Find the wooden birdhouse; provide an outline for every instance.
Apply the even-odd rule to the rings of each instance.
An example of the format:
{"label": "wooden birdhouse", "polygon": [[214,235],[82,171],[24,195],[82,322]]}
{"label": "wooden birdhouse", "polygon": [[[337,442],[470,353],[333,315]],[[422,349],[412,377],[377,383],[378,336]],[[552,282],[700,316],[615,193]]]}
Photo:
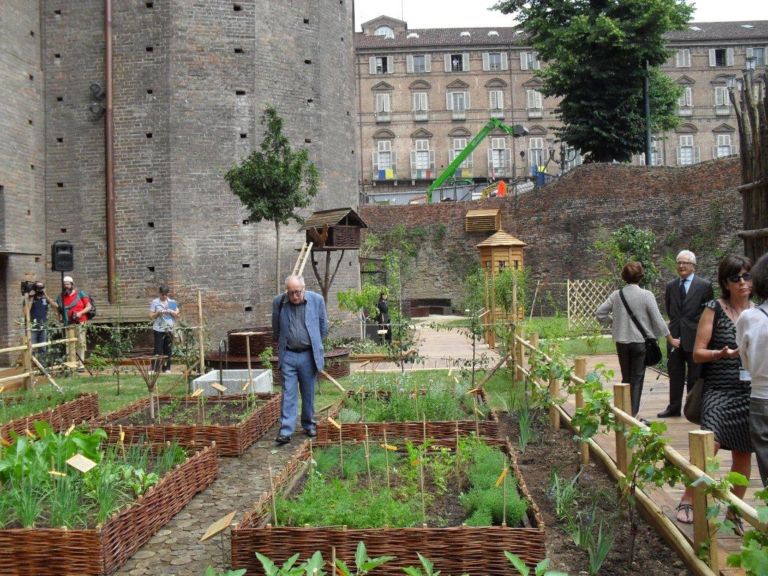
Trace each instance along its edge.
{"label": "wooden birdhouse", "polygon": [[482,242],[476,245],[480,253],[481,269],[494,274],[505,267],[510,267],[513,269],[522,269],[523,265],[523,249],[526,244],[520,240],[502,230],[500,230]]}
{"label": "wooden birdhouse", "polygon": [[467,211],[465,218],[465,232],[495,232],[501,229],[501,209],[475,209]]}
{"label": "wooden birdhouse", "polygon": [[301,229],[306,230],[306,241],[313,243],[312,251],[359,250],[361,243],[361,230],[368,226],[352,208],[339,208],[315,212],[306,219]]}

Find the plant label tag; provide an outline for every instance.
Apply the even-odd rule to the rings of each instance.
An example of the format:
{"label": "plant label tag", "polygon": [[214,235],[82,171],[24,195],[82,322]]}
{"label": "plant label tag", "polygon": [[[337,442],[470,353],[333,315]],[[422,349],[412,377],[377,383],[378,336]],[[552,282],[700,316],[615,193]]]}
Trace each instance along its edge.
{"label": "plant label tag", "polygon": [[243,385],[242,390],[244,392],[246,392],[248,389],[250,385],[250,382],[247,382]]}
{"label": "plant label tag", "polygon": [[211,387],[220,392],[222,392],[222,393],[227,391],[227,388],[224,386],[218,383],[213,383],[212,382]]}
{"label": "plant label tag", "polygon": [[390,451],[397,451],[397,447],[393,445],[389,444],[381,444],[380,446],[384,449]]}
{"label": "plant label tag", "polygon": [[328,420],[336,429],[341,430],[342,427],[341,426],[338,422],[331,417],[328,417]]}
{"label": "plant label tag", "polygon": [[7,447],[11,447],[12,445],[13,444],[4,438],[5,437],[0,436],[0,445]]}
{"label": "plant label tag", "polygon": [[70,425],[70,426],[66,431],[64,434],[65,437],[67,437],[74,431],[75,427],[74,423]]}
{"label": "plant label tag", "polygon": [[35,440],[37,439],[33,432],[32,432],[27,428],[26,430],[25,428],[25,433],[30,439]]}
{"label": "plant label tag", "polygon": [[500,487],[505,478],[508,473],[509,469],[508,467],[505,467],[497,479],[495,485],[496,487]]}
{"label": "plant label tag", "polygon": [[203,389],[201,388],[196,389],[191,395],[192,399],[193,398],[199,397],[203,392]]}
{"label": "plant label tag", "polygon": [[5,386],[3,385],[1,386],[0,387],[0,393],[1,393],[5,390]]}
{"label": "plant label tag", "polygon": [[230,526],[235,516],[236,512],[232,511],[225,516],[210,524],[203,536],[200,538],[200,542],[204,542],[214,536],[220,533]]}
{"label": "plant label tag", "polygon": [[76,454],[66,461],[67,464],[80,472],[85,473],[87,472],[96,466],[96,463],[84,456],[80,454]]}
{"label": "plant label tag", "polygon": [[377,330],[377,334],[380,335],[384,335],[388,333],[388,330],[384,329],[380,330]]}
{"label": "plant label tag", "polygon": [[56,477],[66,477],[66,474],[53,469],[49,471],[49,475]]}
{"label": "plant label tag", "polygon": [[467,391],[467,394],[475,394],[481,391],[479,387],[477,387]]}

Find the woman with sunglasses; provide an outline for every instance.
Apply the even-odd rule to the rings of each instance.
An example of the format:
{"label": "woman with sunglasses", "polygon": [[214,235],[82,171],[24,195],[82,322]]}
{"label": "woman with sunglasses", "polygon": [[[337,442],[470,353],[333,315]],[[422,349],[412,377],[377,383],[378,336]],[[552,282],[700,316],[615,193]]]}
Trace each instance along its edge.
{"label": "woman with sunglasses", "polygon": [[[751,261],[746,257],[730,255],[723,258],[718,267],[718,281],[721,291],[721,298],[706,303],[699,322],[694,347],[693,358],[696,363],[701,364],[704,381],[701,428],[714,432],[716,450],[723,449],[732,451],[732,470],[750,478],[752,446],[749,427],[750,375],[741,365],[736,339],[736,323],[741,313],[752,307],[750,300],[752,288],[751,273]],[[677,520],[683,523],[692,523],[692,490],[688,487],[677,509]],[[737,534],[744,532],[739,518],[729,513],[728,519],[734,522]],[[743,499],[747,486],[734,486],[733,493]]]}

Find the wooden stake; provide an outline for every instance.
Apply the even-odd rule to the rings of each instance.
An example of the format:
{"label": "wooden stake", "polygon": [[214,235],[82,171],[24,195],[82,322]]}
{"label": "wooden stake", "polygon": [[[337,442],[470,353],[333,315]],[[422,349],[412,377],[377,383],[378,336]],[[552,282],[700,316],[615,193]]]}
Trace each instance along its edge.
{"label": "wooden stake", "polygon": [[422,522],[426,524],[426,502],[425,495],[424,474],[423,463],[424,455],[426,452],[426,446],[424,443],[421,448],[419,460],[420,483],[421,491],[422,515]]}
{"label": "wooden stake", "polygon": [[390,480],[390,472],[388,458],[388,451],[389,453],[386,427],[384,427],[383,430],[384,445],[385,461],[386,473],[387,485],[388,493],[391,489]]}
{"label": "wooden stake", "polygon": [[369,488],[373,494],[373,487],[371,470],[370,463],[370,441],[368,427],[369,426],[365,425],[365,437],[364,452],[366,461],[367,471],[369,483]]}
{"label": "wooden stake", "polygon": [[32,345],[30,312],[31,304],[25,297],[24,311],[25,321],[25,330],[23,338],[23,342],[26,348],[23,354],[24,371],[27,375],[24,379],[24,389],[29,390],[33,387],[34,379],[32,368],[33,352]]}
{"label": "wooden stake", "polygon": [[[702,546],[706,544],[707,556],[705,560],[713,570],[717,570],[719,566],[717,535],[717,527],[713,518],[707,518],[707,512],[710,497],[706,495],[706,487],[703,483],[694,487],[693,508],[694,550],[698,552],[702,551]],[[712,431],[695,430],[688,433],[689,443],[690,463],[705,471],[708,459],[714,457],[714,435]]]}
{"label": "wooden stake", "polygon": [[271,466],[268,467],[271,491],[271,501],[273,518],[273,522],[276,527],[278,525],[278,521],[276,507],[276,500],[275,487],[273,475],[273,471]]}
{"label": "wooden stake", "polygon": [[252,365],[251,361],[250,338],[250,334],[245,336],[246,342],[247,361],[248,369],[248,375],[249,391],[253,390]]}
{"label": "wooden stake", "polygon": [[[503,493],[503,501],[502,522],[502,526],[506,527],[507,523],[506,522],[507,495],[507,474],[504,475],[503,482],[503,487],[502,485]],[[504,470],[506,471],[508,465],[506,461],[506,457],[504,457]]]}
{"label": "wooden stake", "polygon": [[[586,378],[586,357],[577,357],[575,360],[575,365],[574,372],[575,376],[583,380]],[[589,447],[586,442],[582,442],[580,446],[580,462],[581,466],[586,466],[589,462]],[[576,409],[583,408],[584,404],[583,389],[579,386],[576,391],[575,396],[575,405]]]}
{"label": "wooden stake", "polygon": [[198,328],[199,350],[199,358],[200,374],[205,375],[205,356],[204,333],[203,320],[202,297],[200,289],[198,291],[198,296],[197,300],[198,306]]}
{"label": "wooden stake", "polygon": [[343,463],[344,465],[343,454],[343,449],[342,430],[343,426],[339,426],[339,437],[340,459],[340,469],[341,467],[340,474],[343,479],[344,477],[344,470]]}
{"label": "wooden stake", "polygon": [[346,393],[347,391],[344,387],[329,374],[324,370],[322,370],[319,372],[323,375],[337,387],[341,392]]}
{"label": "wooden stake", "polygon": [[560,397],[560,382],[556,377],[550,376],[548,385],[550,397],[552,400],[552,404],[549,408],[549,414],[552,427],[556,430],[560,430],[560,417],[557,405],[555,401]]}
{"label": "wooden stake", "polygon": [[476,436],[478,437],[480,436],[479,431],[478,411],[477,402],[477,398],[474,394],[472,395],[473,401],[473,416],[474,416]]}
{"label": "wooden stake", "polygon": [[[616,461],[618,469],[624,474],[627,474],[629,462],[631,461],[631,451],[627,444],[627,439],[625,433],[625,425],[622,426],[614,432],[615,436],[616,452]],[[631,415],[631,408],[630,385],[622,383],[614,385],[614,405],[621,410]]]}

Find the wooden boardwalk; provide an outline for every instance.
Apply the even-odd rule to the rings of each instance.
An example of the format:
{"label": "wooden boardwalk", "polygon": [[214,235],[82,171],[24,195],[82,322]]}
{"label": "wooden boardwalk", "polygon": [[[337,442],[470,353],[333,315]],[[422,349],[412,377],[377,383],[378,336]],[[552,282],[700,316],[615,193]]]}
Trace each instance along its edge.
{"label": "wooden boardwalk", "polygon": [[[669,388],[668,377],[653,370],[647,370],[646,375],[639,416],[650,421],[659,420],[655,415],[666,408],[669,397]],[[688,432],[700,428],[681,417],[663,419],[667,426],[666,436],[670,439],[670,445],[688,459]],[[654,490],[652,497],[669,518],[674,521],[676,507],[683,493],[683,485]],[[717,538],[722,550],[720,556],[722,574],[732,575],[743,574],[742,570],[725,567],[725,563],[728,553],[738,550],[742,538],[722,529]],[[609,386],[621,381],[617,357],[613,355],[587,357],[587,371],[600,364],[612,370],[616,376]],[[754,506],[761,502],[754,497],[754,491],[762,489],[756,463],[753,457],[752,471],[745,501]],[[729,471],[731,464],[731,452],[722,451],[717,454],[720,464],[720,472],[713,474],[718,476]],[[606,435],[600,435],[597,440],[601,447],[615,459],[615,446],[611,438]],[[692,526],[676,523],[692,542],[693,537]],[[564,404],[566,411],[572,414],[574,407],[572,402]]]}

